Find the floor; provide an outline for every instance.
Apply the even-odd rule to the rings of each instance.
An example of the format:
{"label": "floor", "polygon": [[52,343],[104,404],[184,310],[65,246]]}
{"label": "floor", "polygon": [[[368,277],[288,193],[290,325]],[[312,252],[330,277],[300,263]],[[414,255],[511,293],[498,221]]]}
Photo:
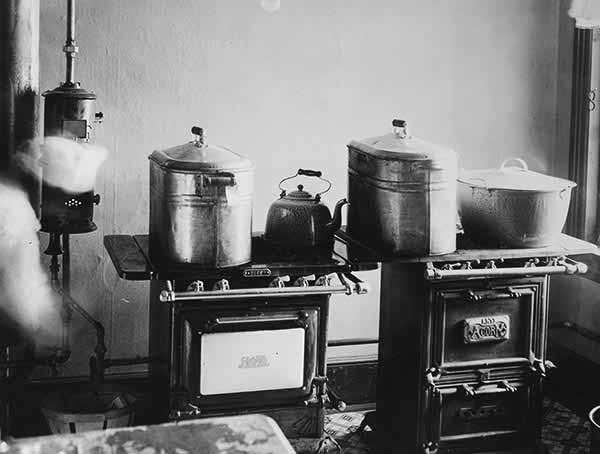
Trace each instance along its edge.
{"label": "floor", "polygon": [[[588,454],[590,447],[590,425],[586,420],[579,417],[567,408],[558,403],[547,400],[544,403],[544,424],[542,436],[544,444],[548,447],[548,454]],[[333,413],[326,417],[326,433],[339,444],[342,454],[369,454],[375,451],[372,449],[373,439],[366,428],[364,433],[357,432],[363,418],[363,413]],[[319,442],[314,440],[302,439],[291,441],[298,454],[312,454],[319,446]],[[323,443],[330,446],[324,446],[321,452],[326,453],[339,453],[340,451],[333,442],[326,439]]]}

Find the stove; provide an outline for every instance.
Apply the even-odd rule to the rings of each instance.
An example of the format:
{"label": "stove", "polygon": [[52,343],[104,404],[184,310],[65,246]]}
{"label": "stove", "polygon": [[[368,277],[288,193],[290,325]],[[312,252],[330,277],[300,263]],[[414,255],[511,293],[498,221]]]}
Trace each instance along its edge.
{"label": "stove", "polygon": [[190,265],[165,265],[149,259],[147,235],[117,235],[105,237],[104,242],[119,275],[126,280],[150,280],[150,327],[149,332],[150,372],[158,421],[244,413],[263,413],[275,418],[287,437],[322,437],[324,424],[324,412],[327,407],[343,409],[345,405],[327,388],[327,335],[330,295],[335,294],[363,294],[369,287],[351,272],[377,268],[377,262],[366,260],[359,262],[349,260],[343,242],[329,252],[313,250],[308,252],[272,246],[257,233],[252,239],[252,260],[249,264],[228,268],[201,268]]}
{"label": "stove", "polygon": [[557,243],[549,247],[521,249],[485,249],[460,236],[456,252],[438,256],[394,257],[373,250],[370,255],[379,256],[382,262],[376,418],[370,415],[366,421],[376,421],[378,452],[396,452],[422,454],[521,453],[537,454],[545,452],[541,439],[543,384],[553,364],[546,355],[550,275],[582,275],[588,270],[580,258],[597,252],[596,246],[563,234]]}

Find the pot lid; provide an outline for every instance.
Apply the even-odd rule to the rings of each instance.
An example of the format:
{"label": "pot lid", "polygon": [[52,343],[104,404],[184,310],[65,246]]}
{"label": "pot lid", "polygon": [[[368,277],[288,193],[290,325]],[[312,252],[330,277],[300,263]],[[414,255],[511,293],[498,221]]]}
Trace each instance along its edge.
{"label": "pot lid", "polygon": [[282,196],[282,198],[287,199],[301,201],[311,201],[315,200],[311,193],[304,190],[304,186],[300,183],[297,187],[297,190],[295,190]]}
{"label": "pot lid", "polygon": [[224,147],[206,144],[204,138],[203,129],[198,127],[192,127],[192,133],[196,135],[196,140],[180,145],[163,150],[154,151],[148,158],[154,161],[161,166],[167,168],[175,170],[191,171],[206,170],[246,170],[252,168],[253,164],[249,159],[230,150]]}
{"label": "pot lid", "polygon": [[[525,161],[519,158],[511,158],[504,161],[499,169],[466,170],[462,170],[459,176],[458,181],[473,187],[477,187],[489,189],[499,189],[521,191],[531,191],[548,192],[559,191],[575,187],[577,183],[564,179],[547,175],[529,170]],[[510,162],[515,162],[519,166],[509,165]]]}
{"label": "pot lid", "polygon": [[436,161],[441,160],[446,160],[451,156],[455,158],[455,152],[449,148],[429,142],[423,140],[412,136],[408,133],[407,124],[405,120],[393,120],[392,124],[394,128],[393,132],[385,135],[361,140],[352,140],[348,146],[383,159],[426,160]]}

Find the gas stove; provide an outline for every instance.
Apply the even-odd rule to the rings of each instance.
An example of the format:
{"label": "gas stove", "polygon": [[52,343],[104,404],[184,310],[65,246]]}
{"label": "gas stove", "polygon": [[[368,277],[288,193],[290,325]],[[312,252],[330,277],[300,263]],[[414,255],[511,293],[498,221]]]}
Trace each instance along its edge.
{"label": "gas stove", "polygon": [[191,265],[169,265],[148,259],[148,235],[118,235],[105,237],[104,242],[119,275],[126,280],[150,280],[150,373],[155,393],[157,422],[228,414],[263,413],[274,418],[288,437],[320,437],[323,433],[325,407],[344,409],[344,405],[327,386],[327,363],[326,358],[329,299],[332,294],[363,294],[369,287],[351,272],[377,268],[377,261],[352,261],[347,258],[344,244],[340,243],[330,251],[317,250],[303,251],[271,245],[258,233],[252,239],[252,261],[245,265],[227,268],[202,268]]}

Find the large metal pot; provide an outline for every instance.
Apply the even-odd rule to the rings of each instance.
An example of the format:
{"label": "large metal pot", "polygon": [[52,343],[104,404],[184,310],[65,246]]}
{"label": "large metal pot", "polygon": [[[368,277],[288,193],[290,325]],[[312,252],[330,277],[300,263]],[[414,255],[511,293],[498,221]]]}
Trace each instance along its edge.
{"label": "large metal pot", "polygon": [[205,144],[202,128],[194,127],[191,131],[197,135],[196,140],[176,147],[154,152],[149,156],[150,164],[150,256],[154,262],[165,264],[192,264],[204,267],[217,268],[235,266],[249,262],[251,258],[251,221],[252,213],[253,165],[248,159],[225,148]]}
{"label": "large metal pot", "polygon": [[349,186],[348,233],[361,242],[395,255],[437,255],[452,252],[456,249],[456,192],[457,156],[451,149],[430,143],[411,136],[408,132],[404,121],[393,120],[394,132],[383,136],[351,142],[348,146],[349,154]]}
{"label": "large metal pot", "polygon": [[[573,182],[531,171],[522,159],[512,158],[503,162],[499,169],[463,171],[459,177],[459,200],[461,221],[466,235],[483,245],[495,247],[512,247],[521,248],[550,246],[555,243],[563,228],[567,216],[572,188],[577,185]],[[509,162],[516,162],[519,166],[508,166]]]}

